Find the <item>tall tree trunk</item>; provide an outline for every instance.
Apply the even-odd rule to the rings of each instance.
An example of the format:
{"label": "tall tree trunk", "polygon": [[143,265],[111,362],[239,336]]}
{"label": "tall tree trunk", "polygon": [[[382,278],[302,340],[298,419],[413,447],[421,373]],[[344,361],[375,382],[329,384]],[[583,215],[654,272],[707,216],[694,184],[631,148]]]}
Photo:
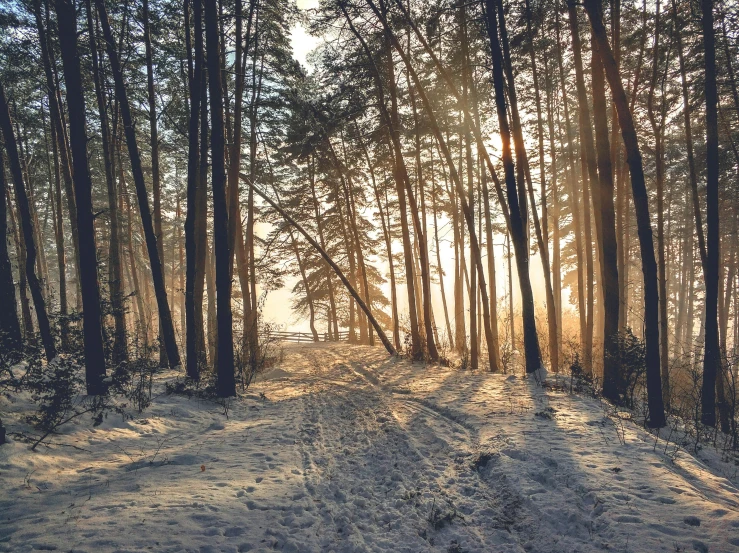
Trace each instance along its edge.
{"label": "tall tree trunk", "polygon": [[[311,156],[309,167],[309,172],[311,192],[320,245],[323,250],[326,251],[326,243],[323,228],[318,199],[316,194],[315,185],[315,158]],[[334,328],[334,339],[338,341],[339,334],[337,316],[336,303],[332,279],[329,273],[327,277],[327,285],[329,300],[329,309]],[[329,320],[329,335],[331,329]],[[395,328],[397,329],[397,323]]]}
{"label": "tall tree trunk", "polygon": [[[552,248],[553,252],[552,261],[552,286],[553,290],[557,324],[557,333],[556,340],[558,353],[562,351],[562,287],[560,229],[560,208],[558,186],[558,175],[557,152],[555,142],[553,92],[554,85],[550,73],[548,63],[545,59],[544,69],[545,77],[545,88],[547,111],[547,119],[551,176],[552,220]],[[560,370],[561,358],[556,366],[553,362],[552,367],[556,373]]]}
{"label": "tall tree trunk", "polygon": [[[414,252],[410,238],[410,231],[408,223],[406,196],[406,190],[410,189],[410,185],[404,186],[408,180],[407,172],[399,145],[399,135],[400,129],[393,57],[392,50],[388,44],[386,68],[388,75],[388,82],[391,101],[391,107],[389,115],[385,120],[389,120],[389,131],[393,146],[394,174],[399,205],[399,217],[401,224],[401,228],[405,265],[405,276],[411,332],[411,355],[415,360],[423,355],[417,313],[417,302],[413,263]],[[381,110],[384,105],[384,95],[379,91]],[[379,84],[379,77],[375,80]]]}
{"label": "tall tree trunk", "polygon": [[[526,20],[535,97],[537,120],[538,146],[540,173],[541,205],[541,229],[537,230],[537,234],[545,279],[550,362],[551,367],[556,371],[559,366],[559,325],[557,304],[559,303],[555,297],[560,295],[560,289],[554,290],[552,283],[553,276],[549,259],[549,245],[548,228],[546,168],[544,154],[544,135],[543,120],[539,82],[534,44],[534,36],[531,24],[532,15],[529,0],[526,0]],[[532,213],[536,213],[532,187],[529,183],[529,190],[531,195]]]}
{"label": "tall tree trunk", "polygon": [[28,295],[28,286],[25,269],[26,261],[26,252],[22,229],[19,230],[19,226],[16,219],[15,209],[11,201],[10,190],[9,186],[6,191],[7,210],[10,216],[11,232],[16,250],[16,255],[18,266],[19,279],[18,283],[20,304],[21,326],[23,333],[23,338],[30,344],[34,346],[37,344],[33,323]]}
{"label": "tall tree trunk", "polygon": [[[470,68],[467,25],[467,8],[465,4],[460,3],[459,17],[460,23],[461,55],[462,101],[469,112],[471,105],[477,101],[474,96],[473,83]],[[470,320],[470,370],[476,371],[478,367],[478,337],[477,314],[477,286],[476,271],[472,269],[470,277],[469,304]],[[464,127],[464,134],[460,133],[460,140],[464,137],[464,158],[467,175],[467,191],[472,220],[474,225],[475,202],[474,191],[474,168],[472,158],[472,153],[470,125],[469,121]],[[470,266],[474,266],[473,252],[470,248]]]}
{"label": "tall tree trunk", "polygon": [[422,302],[423,317],[426,339],[426,345],[429,359],[434,362],[439,359],[435,335],[435,329],[431,293],[431,283],[428,238],[428,231],[426,215],[425,188],[421,160],[421,148],[419,114],[416,108],[415,93],[409,79],[409,93],[414,121],[414,132],[416,156],[418,190],[417,195],[420,199],[420,210],[414,196],[409,194],[410,199],[415,231],[418,243],[420,267],[421,287],[423,295]]}
{"label": "tall tree trunk", "polygon": [[158,252],[157,238],[154,230],[136,137],[125,85],[115,44],[106,9],[103,0],[95,0],[102,26],[103,33],[115,83],[115,93],[119,104],[124,127],[142,223],[152,275],[164,342],[167,352],[167,358],[171,368],[178,367],[181,363],[165,287],[163,270]]}
{"label": "tall tree trunk", "polygon": [[225,145],[223,93],[219,56],[220,46],[216,0],[205,0],[204,19],[205,25],[208,77],[211,112],[211,134],[212,182],[214,213],[214,243],[216,266],[217,320],[218,337],[217,358],[217,390],[220,397],[235,396],[234,357],[231,298],[230,254],[228,248],[228,210],[226,200]]}
{"label": "tall tree trunk", "polygon": [[576,252],[576,259],[578,306],[580,338],[580,347],[584,352],[585,346],[585,339],[587,332],[587,310],[585,296],[585,281],[584,272],[585,268],[582,226],[580,215],[580,205],[577,192],[576,177],[578,171],[573,150],[574,137],[569,112],[569,103],[566,86],[561,43],[559,9],[555,9],[556,53],[558,68],[560,89],[562,95],[567,143],[567,157],[570,170],[570,205],[574,228]]}
{"label": "tall tree trunk", "polygon": [[[437,263],[437,271],[439,275],[439,284],[444,312],[447,335],[450,347],[454,348],[453,336],[450,322],[443,277],[444,273],[441,258],[438,221],[437,216],[438,211],[437,204],[437,194],[434,176],[433,161],[433,148],[430,148],[432,181],[432,207],[435,243]],[[494,272],[491,272],[491,290],[494,291]],[[495,295],[491,293],[492,302],[495,303]],[[486,199],[486,207],[489,213],[489,206]],[[497,322],[495,327],[497,339]],[[446,182],[446,172],[444,175]],[[497,321],[497,317],[493,319]],[[497,347],[495,352],[497,353]]]}
{"label": "tall tree trunk", "polygon": [[496,107],[502,144],[502,156],[508,200],[510,224],[510,233],[514,248],[521,292],[523,323],[525,364],[527,373],[533,373],[542,367],[540,351],[535,319],[533,293],[529,276],[529,255],[523,216],[519,202],[519,197],[524,196],[518,188],[525,188],[525,183],[518,181],[511,150],[511,131],[506,110],[503,56],[498,35],[498,21],[495,16],[495,7],[492,0],[486,0],[486,21],[493,62],[493,77]]}
{"label": "tall tree trunk", "polygon": [[69,349],[70,343],[69,331],[66,264],[66,256],[64,235],[61,182],[58,146],[56,135],[56,127],[52,123],[51,128],[52,155],[54,162],[54,183],[53,200],[55,220],[55,240],[59,278],[60,325],[61,350],[65,351]]}
{"label": "tall tree trunk", "polygon": [[720,370],[720,357],[718,323],[718,288],[720,251],[719,224],[718,171],[719,167],[718,124],[715,43],[713,0],[701,0],[705,72],[706,128],[706,172],[707,224],[706,257],[704,267],[705,291],[705,347],[704,356],[701,417],[704,424],[714,427],[716,422],[716,380]]}
{"label": "tall tree trunk", "polygon": [[366,145],[361,139],[361,132],[357,125],[357,139],[364,154],[366,159],[371,178],[372,186],[378,208],[388,261],[391,295],[391,306],[393,325],[393,339],[396,349],[401,348],[398,320],[397,296],[396,289],[394,269],[394,261],[392,253],[392,241],[389,230],[389,212],[388,215],[388,222],[386,223],[385,216],[372,162]]}
{"label": "tall tree trunk", "polygon": [[0,302],[4,307],[0,311],[0,345],[3,352],[13,355],[21,351],[22,345],[22,337],[20,324],[17,311],[17,304],[15,294],[15,286],[13,280],[12,267],[8,252],[7,233],[7,217],[5,195],[6,186],[3,156],[0,154],[0,193],[4,196],[0,200]]}
{"label": "tall tree trunk", "polygon": [[642,163],[633,116],[630,109],[613,53],[610,47],[598,4],[599,0],[585,0],[585,8],[591,23],[593,38],[597,46],[597,54],[601,59],[616,107],[630,171],[640,244],[643,276],[644,280],[643,286],[645,311],[644,318],[646,347],[647,387],[649,415],[648,423],[653,427],[662,427],[665,423],[664,407],[661,390],[661,381],[659,343],[657,265],[655,257],[647,194]]}
{"label": "tall tree trunk", "polygon": [[[199,304],[196,299],[198,261],[203,266],[205,257],[200,250],[196,233],[196,223],[199,213],[206,209],[202,204],[204,194],[199,191],[206,186],[200,179],[200,153],[199,130],[203,82],[202,1],[196,0],[192,1],[193,21],[194,53],[191,46],[189,18],[190,8],[190,0],[185,0],[184,4],[186,48],[188,53],[189,63],[188,79],[190,102],[189,107],[187,189],[185,226],[186,274],[185,293],[186,375],[193,380],[199,380],[201,368],[204,366],[202,300],[202,284],[200,287]],[[205,271],[200,270],[202,277]]]}
{"label": "tall tree trunk", "polygon": [[[592,189],[594,211],[599,211],[598,191],[597,187],[598,177],[595,150],[581,56],[581,42],[575,0],[568,0],[567,3],[572,41],[573,57],[575,65],[576,85],[578,97],[581,150],[583,201],[582,205],[585,240],[587,291],[587,311],[583,358],[586,369],[592,370],[593,333],[594,325],[594,278],[592,240],[591,234],[590,201],[590,189]],[[596,218],[596,240],[600,246],[601,240],[601,232],[598,218]]]}
{"label": "tall tree trunk", "polygon": [[[161,201],[161,186],[159,156],[159,146],[155,95],[154,86],[153,61],[149,15],[149,7],[148,0],[143,0],[142,8],[146,66],[147,70],[147,91],[149,114],[151,161],[153,200],[153,217],[154,231],[156,238],[157,252],[161,266],[163,283],[165,280],[165,268],[163,244]],[[159,340],[159,367],[166,367],[168,363],[166,346],[163,339]],[[160,335],[164,334],[160,316],[159,331]]]}
{"label": "tall tree trunk", "polygon": [[149,344],[148,329],[148,324],[144,302],[143,289],[140,284],[137,266],[135,249],[136,247],[133,235],[133,214],[124,177],[122,161],[120,154],[120,141],[116,141],[118,152],[118,166],[120,197],[120,203],[122,207],[124,199],[126,204],[127,232],[128,263],[139,316],[139,328],[143,333],[144,347],[147,351]]}
{"label": "tall tree trunk", "polygon": [[[483,302],[483,319],[488,349],[492,351],[492,335],[489,304],[487,289],[479,244],[471,210],[465,198],[465,192],[447,144],[441,132],[433,109],[419,77],[402,47],[392,32],[386,18],[377,8],[372,0],[366,0],[368,4],[385,29],[386,35],[391,41],[395,49],[399,54],[412,79],[429,119],[429,123],[439,146],[447,163],[468,228],[470,236],[470,243],[475,261]],[[483,144],[479,129],[473,126],[472,129],[478,144]],[[498,367],[494,366],[494,356],[489,356],[490,371],[497,371]],[[492,164],[483,145],[482,149],[488,167],[492,169]],[[497,190],[501,190],[494,171],[491,171]],[[472,124],[469,113],[466,109],[465,120],[468,124]],[[533,296],[531,306],[532,323],[536,324],[533,320]],[[532,371],[541,367],[540,356],[537,365]],[[424,48],[434,54],[423,40]],[[462,106],[463,104],[455,89],[455,95]],[[413,26],[417,36],[422,37],[415,26]],[[448,74],[443,72],[444,78],[448,81]],[[538,337],[535,348],[538,352]],[[503,195],[499,194],[500,201]]]}
{"label": "tall tree trunk", "polygon": [[[614,187],[605,90],[603,67],[598,52],[598,46],[593,40],[592,45],[593,54],[591,59],[592,69],[593,108],[599,183],[592,183],[598,187],[599,211],[595,213],[596,219],[600,219],[600,263],[604,317],[603,336],[603,395],[612,400],[618,400],[624,391],[619,373],[620,369],[618,337],[619,323],[619,303],[617,248],[617,238],[615,224]],[[597,4],[601,9],[603,4]]]}
{"label": "tall tree trunk", "polygon": [[664,129],[666,110],[663,85],[659,121],[654,109],[654,98],[659,76],[660,55],[661,11],[661,1],[657,0],[655,18],[655,34],[653,52],[652,75],[648,97],[648,115],[655,138],[655,152],[657,207],[658,288],[659,292],[660,351],[662,372],[662,391],[664,404],[669,411],[670,404],[669,368],[668,317],[667,311],[669,300],[667,295],[666,252],[664,225],[664,178],[665,174],[664,145]]}
{"label": "tall tree trunk", "polygon": [[80,248],[80,282],[82,290],[84,345],[87,393],[95,396],[104,392],[105,360],[101,328],[102,324],[97,266],[95,235],[91,192],[92,186],[87,155],[87,141],[85,105],[77,43],[76,9],[72,0],[56,0],[56,7],[69,114],[70,140],[73,164],[73,173]]}
{"label": "tall tree trunk", "polygon": [[[17,202],[23,239],[25,243],[25,273],[33,299],[42,342],[47,360],[51,361],[56,355],[56,350],[43,295],[41,284],[35,272],[36,256],[33,221],[23,179],[21,164],[8,105],[3,87],[0,82],[0,129],[3,135]],[[30,323],[30,317],[26,324]]]}
{"label": "tall tree trunk", "polygon": [[90,0],[85,0],[90,48],[94,83],[98,110],[101,126],[104,165],[108,202],[110,226],[109,257],[109,284],[111,308],[113,313],[115,330],[112,357],[113,364],[117,365],[128,360],[128,350],[126,334],[125,312],[123,302],[123,276],[120,258],[118,203],[114,174],[113,157],[111,146],[111,136],[106,109],[106,99],[99,67],[95,20]]}
{"label": "tall tree trunk", "polygon": [[[255,225],[255,210],[253,189],[248,190],[247,207],[247,225],[245,237],[248,260],[249,282],[249,295],[251,302],[245,314],[245,330],[249,353],[249,363],[252,370],[256,369],[258,341],[258,298],[256,294],[256,269],[254,229]],[[258,111],[261,94],[262,70],[257,70],[257,63],[260,56],[259,52],[260,12],[258,8],[255,14],[254,32],[254,43],[252,57],[252,66],[251,99],[249,107],[250,139],[249,143],[250,177],[255,181],[257,168],[256,160],[258,143],[257,130]],[[262,61],[263,66],[264,55],[261,53]]]}
{"label": "tall tree trunk", "polygon": [[[41,6],[39,1],[35,0],[33,6],[37,29],[38,31],[42,62],[44,67],[51,123],[55,130],[58,152],[60,157],[62,173],[70,221],[74,254],[76,280],[75,284],[77,296],[80,297],[79,266],[79,239],[77,225],[77,211],[74,196],[70,154],[66,137],[66,129],[62,118],[61,97],[52,67],[54,63],[52,57],[53,51],[50,45],[50,40],[44,27],[42,20]],[[49,28],[50,16],[47,1],[46,8],[46,21]]]}
{"label": "tall tree trunk", "polygon": [[[208,213],[208,199],[207,184],[209,144],[208,135],[208,113],[206,69],[203,53],[202,32],[201,28],[200,45],[202,71],[200,83],[200,156],[198,164],[197,187],[195,194],[196,201],[194,226],[195,238],[195,259],[194,288],[195,322],[196,330],[201,332],[196,335],[198,347],[199,362],[204,366],[208,363],[208,358],[213,364],[214,354],[214,330],[215,324],[210,323],[215,320],[215,306],[213,301],[215,297],[214,284],[211,277],[210,249],[208,243],[207,221]],[[208,317],[208,336],[205,332],[203,309],[203,302],[206,286],[207,281],[208,299],[207,309]],[[208,350],[209,356],[205,355]]]}

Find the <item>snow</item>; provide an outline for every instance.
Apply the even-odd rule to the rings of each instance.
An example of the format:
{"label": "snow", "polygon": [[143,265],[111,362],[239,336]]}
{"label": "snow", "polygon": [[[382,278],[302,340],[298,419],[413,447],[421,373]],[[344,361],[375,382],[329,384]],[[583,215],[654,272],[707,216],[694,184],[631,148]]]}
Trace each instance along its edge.
{"label": "snow", "polygon": [[[739,501],[736,466],[707,448],[697,457],[668,444],[629,421],[611,419],[599,400],[546,388],[519,376],[464,372],[444,367],[419,365],[387,356],[383,349],[358,346],[301,344],[286,347],[284,362],[256,381],[246,394],[225,406],[209,401],[160,393],[171,372],[155,382],[155,400],[143,413],[125,417],[113,413],[97,428],[87,420],[68,424],[50,447],[31,452],[28,444],[15,441],[0,448],[0,551],[161,552],[505,552],[686,551],[739,553]],[[0,399],[0,415],[10,432],[22,430],[29,404],[11,393]]]}

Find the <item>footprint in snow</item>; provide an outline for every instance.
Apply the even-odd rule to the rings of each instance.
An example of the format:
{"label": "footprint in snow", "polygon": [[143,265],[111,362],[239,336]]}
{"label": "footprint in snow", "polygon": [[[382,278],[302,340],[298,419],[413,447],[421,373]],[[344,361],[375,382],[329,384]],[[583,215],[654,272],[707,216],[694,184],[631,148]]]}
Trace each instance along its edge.
{"label": "footprint in snow", "polygon": [[692,526],[700,526],[701,522],[699,518],[695,516],[688,516],[683,519],[685,524]]}

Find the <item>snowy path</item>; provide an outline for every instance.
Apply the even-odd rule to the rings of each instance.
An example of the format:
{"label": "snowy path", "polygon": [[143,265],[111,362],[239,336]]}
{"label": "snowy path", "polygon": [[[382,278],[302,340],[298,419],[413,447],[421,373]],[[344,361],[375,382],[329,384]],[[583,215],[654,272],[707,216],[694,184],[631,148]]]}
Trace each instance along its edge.
{"label": "snowy path", "polygon": [[[236,552],[531,552],[660,551],[739,552],[739,498],[735,466],[712,458],[700,460],[683,452],[671,455],[646,432],[626,423],[624,445],[597,401],[542,389],[525,380],[511,376],[466,373],[389,359],[381,348],[324,344],[288,346],[284,363],[232,404],[227,419],[220,405],[161,394],[144,413],[124,422],[114,414],[98,429],[85,422],[70,427],[53,441],[83,448],[57,446],[34,454],[21,442],[0,447],[0,551],[20,552],[46,550],[85,552],[141,551]],[[19,425],[20,401],[2,398],[0,410],[7,426]]]}

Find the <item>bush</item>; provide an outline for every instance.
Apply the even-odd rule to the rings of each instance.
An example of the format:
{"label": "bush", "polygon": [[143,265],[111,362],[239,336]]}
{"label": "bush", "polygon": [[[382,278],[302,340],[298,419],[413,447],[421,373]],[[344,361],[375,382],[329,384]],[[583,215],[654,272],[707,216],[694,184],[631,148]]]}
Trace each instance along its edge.
{"label": "bush", "polygon": [[57,357],[45,367],[36,360],[32,360],[30,368],[26,376],[26,384],[32,393],[32,399],[39,404],[38,412],[28,417],[29,421],[42,431],[52,431],[71,415],[78,411],[80,404],[79,396],[84,391],[84,383],[79,366],[70,358]]}
{"label": "bush", "polygon": [[622,402],[626,407],[633,409],[638,406],[641,393],[645,386],[646,366],[646,347],[644,342],[633,334],[631,328],[627,328],[618,335],[619,359],[619,377],[618,388],[621,393]]}
{"label": "bush", "polygon": [[131,401],[133,407],[137,409],[139,413],[148,407],[151,403],[153,375],[158,371],[158,367],[157,363],[150,359],[140,358],[130,362],[120,364],[115,370],[112,376],[111,388],[114,392],[119,393]]}

